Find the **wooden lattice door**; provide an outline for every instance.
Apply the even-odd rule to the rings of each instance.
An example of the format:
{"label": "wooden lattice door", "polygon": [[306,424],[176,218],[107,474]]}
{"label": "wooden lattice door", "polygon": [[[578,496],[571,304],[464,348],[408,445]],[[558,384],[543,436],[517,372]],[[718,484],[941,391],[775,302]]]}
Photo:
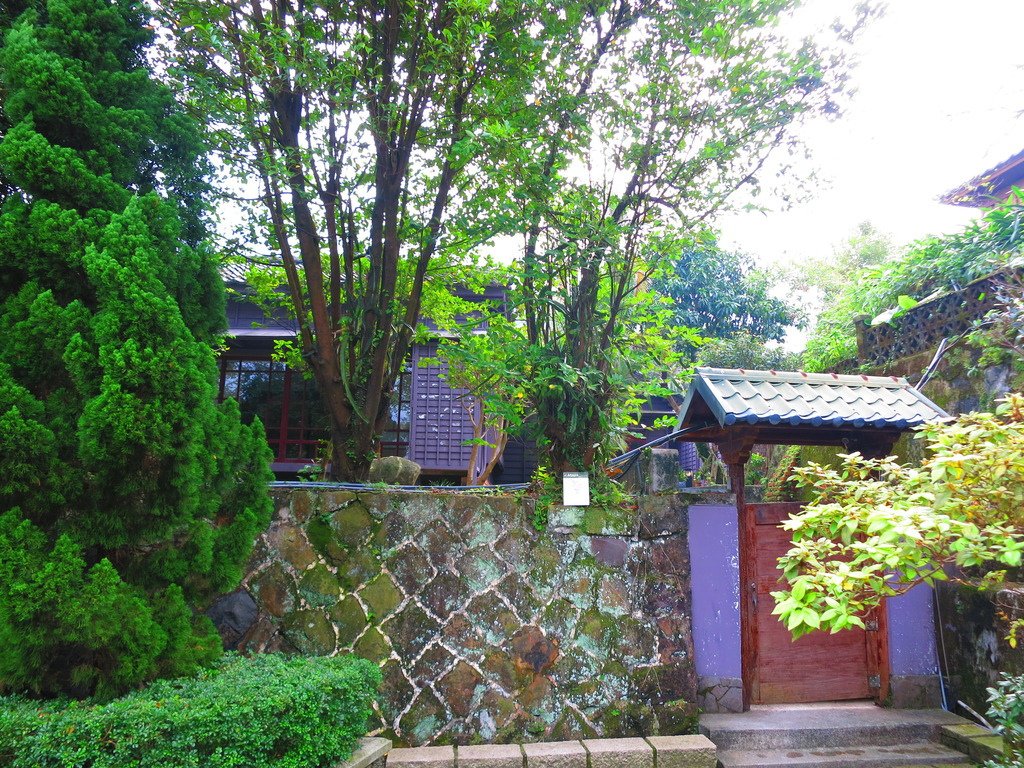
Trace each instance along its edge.
{"label": "wooden lattice door", "polygon": [[868,622],[871,632],[857,628],[844,630],[836,634],[814,632],[794,642],[790,633],[772,611],[774,603],[770,593],[780,589],[777,559],[791,547],[791,533],[779,527],[779,523],[801,508],[799,504],[748,504],[747,520],[753,524],[756,596],[746,618],[754,622],[756,651],[751,670],[750,702],[754,704],[798,703],[876,698],[880,686],[878,664],[878,621]]}

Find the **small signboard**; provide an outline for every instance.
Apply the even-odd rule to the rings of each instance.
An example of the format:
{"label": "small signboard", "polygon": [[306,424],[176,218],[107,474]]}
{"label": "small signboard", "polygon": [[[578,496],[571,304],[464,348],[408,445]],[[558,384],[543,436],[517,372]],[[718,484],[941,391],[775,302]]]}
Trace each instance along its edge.
{"label": "small signboard", "polygon": [[589,474],[585,472],[564,472],[562,476],[563,482],[563,504],[567,506],[589,506],[590,502]]}

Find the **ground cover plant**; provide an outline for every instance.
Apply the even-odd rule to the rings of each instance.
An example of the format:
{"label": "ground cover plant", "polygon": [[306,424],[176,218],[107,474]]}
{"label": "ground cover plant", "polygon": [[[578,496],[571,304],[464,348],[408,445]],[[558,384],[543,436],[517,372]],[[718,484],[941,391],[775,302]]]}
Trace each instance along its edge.
{"label": "ground cover plant", "polygon": [[1024,394],[1010,394],[994,413],[970,413],[947,422],[924,425],[915,436],[924,442],[926,456],[920,466],[901,465],[893,458],[869,460],[857,454],[846,455],[838,469],[813,464],[793,470],[800,484],[814,491],[814,501],[782,525],[793,533],[793,548],[779,561],[788,588],[772,593],[776,603],[774,611],[796,636],[820,629],[835,631],[851,626],[863,626],[864,617],[886,597],[901,594],[919,583],[935,583],[967,569],[978,569],[986,583],[1000,580],[1008,567],[1020,567],[1024,550]]}
{"label": "ground cover plant", "polygon": [[234,401],[217,406],[215,346],[225,325],[223,288],[214,256],[203,244],[204,163],[198,127],[178,109],[170,91],[151,77],[145,55],[153,34],[142,3],[131,0],[43,0],[6,5],[0,20],[0,515],[0,692],[113,696],[157,676],[185,675],[221,655],[220,638],[196,605],[237,585],[254,539],[270,520],[268,449],[260,425],[244,426]]}
{"label": "ground cover plant", "polygon": [[103,704],[35,701],[14,697],[0,698],[0,765],[16,768],[316,768],[335,764],[347,758],[366,729],[381,674],[376,664],[354,657],[306,658],[268,654],[247,659],[231,655],[194,678],[157,681],[143,690]]}

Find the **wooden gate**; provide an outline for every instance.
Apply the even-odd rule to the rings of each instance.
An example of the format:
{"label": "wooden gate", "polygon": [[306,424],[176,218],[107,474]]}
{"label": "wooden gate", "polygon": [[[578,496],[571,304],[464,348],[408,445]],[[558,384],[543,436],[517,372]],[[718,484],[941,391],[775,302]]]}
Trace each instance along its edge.
{"label": "wooden gate", "polygon": [[796,703],[878,698],[882,684],[879,660],[885,657],[879,641],[886,633],[878,631],[880,616],[867,623],[869,632],[858,628],[844,630],[836,634],[814,632],[794,642],[790,633],[772,611],[775,603],[770,593],[781,588],[776,560],[791,547],[791,533],[779,527],[780,522],[799,510],[799,503],[747,504],[745,520],[750,527],[753,562],[753,584],[748,585],[748,597],[744,620],[751,624],[754,658],[744,660],[744,674],[750,676],[750,702],[754,704]]}

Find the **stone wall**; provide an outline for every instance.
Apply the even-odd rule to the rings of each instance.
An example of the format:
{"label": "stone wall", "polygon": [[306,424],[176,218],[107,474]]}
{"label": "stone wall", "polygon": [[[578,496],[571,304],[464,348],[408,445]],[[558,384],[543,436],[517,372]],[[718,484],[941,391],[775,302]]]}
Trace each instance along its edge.
{"label": "stone wall", "polygon": [[941,582],[937,587],[938,615],[940,622],[942,664],[946,673],[951,709],[964,714],[955,707],[957,699],[962,701],[982,715],[987,711],[987,688],[993,687],[1002,674],[1024,674],[1024,643],[1012,648],[1007,640],[1009,625],[1005,615],[1024,616],[1024,583],[1005,583],[999,590],[981,591],[968,585]]}
{"label": "stone wall", "polygon": [[693,731],[697,690],[691,631],[690,562],[687,541],[687,498],[678,494],[641,498],[638,510],[552,507],[545,532],[534,531],[529,503],[507,496],[457,493],[364,493],[275,489],[276,520],[259,542],[242,591],[216,609],[256,604],[255,620],[232,629],[239,650],[336,654],[350,651],[382,663],[384,682],[379,710],[381,732],[402,744],[532,741],[600,736],[667,735]]}

